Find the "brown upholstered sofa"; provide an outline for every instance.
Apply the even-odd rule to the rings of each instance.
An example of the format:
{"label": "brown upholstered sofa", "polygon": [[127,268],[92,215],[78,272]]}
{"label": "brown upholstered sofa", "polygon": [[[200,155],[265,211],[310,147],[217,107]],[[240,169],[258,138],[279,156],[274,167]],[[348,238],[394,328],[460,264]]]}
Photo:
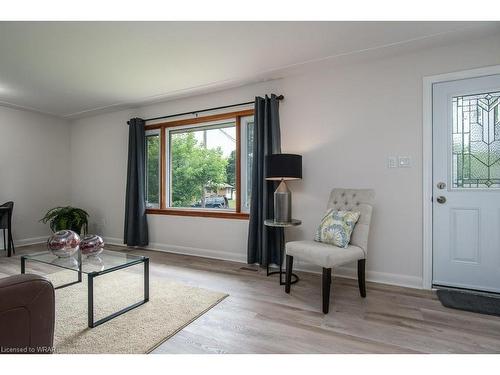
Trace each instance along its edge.
{"label": "brown upholstered sofa", "polygon": [[0,353],[4,354],[31,353],[51,353],[53,349],[55,307],[54,288],[50,281],[41,276],[27,274],[0,278]]}

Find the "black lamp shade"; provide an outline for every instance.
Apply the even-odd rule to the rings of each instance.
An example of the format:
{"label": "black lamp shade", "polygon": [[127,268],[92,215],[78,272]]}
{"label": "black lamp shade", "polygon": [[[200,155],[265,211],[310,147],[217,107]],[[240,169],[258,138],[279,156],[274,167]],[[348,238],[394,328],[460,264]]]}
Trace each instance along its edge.
{"label": "black lamp shade", "polygon": [[294,154],[272,154],[266,156],[266,180],[287,180],[302,179],[302,156]]}

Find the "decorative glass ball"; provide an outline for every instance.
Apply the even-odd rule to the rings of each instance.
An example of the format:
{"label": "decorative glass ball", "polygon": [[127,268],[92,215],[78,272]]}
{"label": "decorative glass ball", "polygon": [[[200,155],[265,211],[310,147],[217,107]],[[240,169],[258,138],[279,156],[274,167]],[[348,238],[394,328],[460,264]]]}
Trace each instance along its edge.
{"label": "decorative glass ball", "polygon": [[80,242],[80,236],[76,232],[69,230],[63,230],[55,233],[48,239],[47,244],[47,248],[55,255],[61,258],[71,257],[74,253],[78,251],[78,247]]}
{"label": "decorative glass ball", "polygon": [[103,250],[104,242],[102,238],[100,236],[96,235],[87,235],[85,236],[84,236],[80,243],[80,250],[83,255],[87,255],[88,256],[92,255],[96,255],[102,252]]}

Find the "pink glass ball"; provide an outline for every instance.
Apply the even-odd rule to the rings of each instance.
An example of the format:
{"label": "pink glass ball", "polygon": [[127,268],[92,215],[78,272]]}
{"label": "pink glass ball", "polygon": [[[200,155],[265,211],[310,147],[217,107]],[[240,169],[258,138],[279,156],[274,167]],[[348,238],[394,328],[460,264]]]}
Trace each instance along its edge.
{"label": "pink glass ball", "polygon": [[63,230],[55,233],[48,239],[47,244],[47,248],[55,255],[59,257],[64,258],[72,256],[78,249],[80,241],[80,236],[76,232],[69,230]]}
{"label": "pink glass ball", "polygon": [[84,236],[80,243],[80,250],[83,256],[84,255],[96,255],[102,252],[103,250],[104,243],[103,239],[99,236],[95,235],[87,235],[85,236]]}

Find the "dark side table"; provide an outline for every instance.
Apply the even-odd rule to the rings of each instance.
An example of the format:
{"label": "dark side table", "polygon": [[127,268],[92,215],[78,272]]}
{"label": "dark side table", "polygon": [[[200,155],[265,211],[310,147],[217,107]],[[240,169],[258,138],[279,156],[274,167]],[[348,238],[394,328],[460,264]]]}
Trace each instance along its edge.
{"label": "dark side table", "polygon": [[[280,285],[285,285],[285,281],[283,278],[284,274],[282,266],[284,257],[284,243],[279,252],[279,270],[275,271],[271,271],[269,266],[271,259],[271,251],[268,252],[267,266],[266,270],[267,276],[279,274],[279,281]],[[284,233],[284,228],[292,227],[297,226],[302,224],[300,220],[293,219],[289,222],[277,222],[272,219],[268,219],[263,223],[267,226]],[[292,279],[291,284],[295,284],[299,281],[299,277],[296,274],[292,273]]]}

